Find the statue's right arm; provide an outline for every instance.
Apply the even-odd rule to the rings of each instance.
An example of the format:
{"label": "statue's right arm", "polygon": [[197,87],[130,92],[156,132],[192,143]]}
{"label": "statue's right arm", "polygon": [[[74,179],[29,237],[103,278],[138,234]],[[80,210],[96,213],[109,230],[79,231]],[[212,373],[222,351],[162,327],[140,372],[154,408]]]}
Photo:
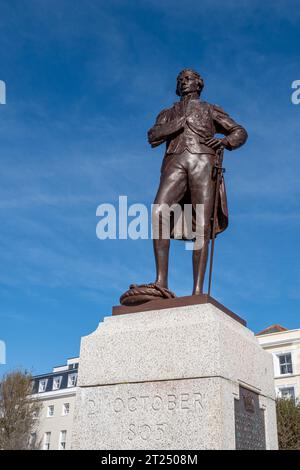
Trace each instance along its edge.
{"label": "statue's right arm", "polygon": [[148,132],[148,141],[152,147],[156,147],[164,142],[183,127],[185,123],[185,116],[171,120],[168,120],[169,110],[165,108],[158,116],[156,120],[155,124]]}

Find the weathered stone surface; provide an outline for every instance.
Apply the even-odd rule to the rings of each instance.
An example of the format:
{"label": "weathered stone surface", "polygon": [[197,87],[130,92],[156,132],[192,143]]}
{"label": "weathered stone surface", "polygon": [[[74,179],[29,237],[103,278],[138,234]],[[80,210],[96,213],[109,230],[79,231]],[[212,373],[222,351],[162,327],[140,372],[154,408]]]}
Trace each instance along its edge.
{"label": "weathered stone surface", "polygon": [[78,426],[75,422],[74,447],[86,449],[94,449],[99,446],[104,449],[217,449],[221,447],[234,448],[234,428],[229,442],[222,442],[222,434],[220,430],[225,426],[226,415],[224,411],[230,409],[229,402],[234,400],[227,391],[224,379],[218,378],[190,379],[130,384],[123,384],[101,387],[81,388],[78,397]]}
{"label": "weathered stone surface", "polygon": [[265,410],[266,448],[277,448],[276,430],[272,357],[262,349],[251,331],[231,318],[211,304],[206,304],[162,310],[145,312],[106,318],[94,333],[82,339],[78,382],[79,388],[76,407],[73,440],[73,448],[110,449],[235,449],[235,425],[234,404],[235,398],[239,398],[239,385],[249,388],[259,394],[259,403]]}

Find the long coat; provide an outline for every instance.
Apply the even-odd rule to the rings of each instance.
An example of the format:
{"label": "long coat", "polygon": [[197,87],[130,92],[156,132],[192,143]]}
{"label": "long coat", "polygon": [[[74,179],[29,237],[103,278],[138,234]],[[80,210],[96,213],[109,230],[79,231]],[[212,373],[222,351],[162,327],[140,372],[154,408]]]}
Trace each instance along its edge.
{"label": "long coat", "polygon": [[[205,144],[206,139],[214,137],[216,133],[224,135],[223,144],[230,151],[238,148],[246,142],[247,138],[247,132],[241,125],[236,123],[221,107],[200,101],[198,98],[184,99],[175,103],[171,108],[165,109],[159,114],[154,125],[148,132],[148,140],[153,148],[165,142],[166,146],[165,157],[170,154],[177,154],[187,150],[191,153],[215,154],[214,150]],[[217,234],[225,230],[228,225],[228,209],[225,184],[224,178],[222,178],[218,198],[217,220],[216,233]],[[179,204],[183,207],[184,204],[192,203],[188,190]],[[162,168],[165,166],[163,161]]]}

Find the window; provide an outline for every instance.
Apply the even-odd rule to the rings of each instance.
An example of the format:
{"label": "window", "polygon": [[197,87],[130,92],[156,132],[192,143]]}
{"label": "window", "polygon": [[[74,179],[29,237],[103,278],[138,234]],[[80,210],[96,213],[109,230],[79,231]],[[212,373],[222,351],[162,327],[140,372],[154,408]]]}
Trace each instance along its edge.
{"label": "window", "polygon": [[30,435],[29,442],[29,447],[30,449],[34,449],[36,445],[37,436],[36,432],[32,432]]}
{"label": "window", "polygon": [[44,435],[43,451],[44,450],[49,450],[50,448],[50,442],[51,436],[51,432],[46,432]]}
{"label": "window", "polygon": [[282,354],[278,356],[279,360],[279,364],[280,372],[281,375],[290,373],[291,374],[293,373],[292,360],[291,353],[285,353],[287,354]]}
{"label": "window", "polygon": [[68,403],[64,403],[63,406],[62,414],[65,416],[69,414],[70,410],[70,404]]}
{"label": "window", "polygon": [[295,401],[295,390],[293,386],[289,387],[285,387],[279,388],[279,394],[281,398],[290,399],[294,401]]}
{"label": "window", "polygon": [[64,430],[60,432],[59,446],[59,450],[65,450],[66,446],[66,438],[67,432],[68,431]]}
{"label": "window", "polygon": [[54,405],[49,405],[47,409],[47,417],[53,417],[54,415]]}
{"label": "window", "polygon": [[41,379],[39,382],[39,386],[38,391],[39,393],[44,392],[46,391],[47,383],[47,379]]}
{"label": "window", "polygon": [[62,377],[60,376],[56,377],[54,377],[53,380],[53,390],[57,390],[59,389],[61,385]]}
{"label": "window", "polygon": [[77,373],[72,373],[74,374],[69,374],[68,379],[68,387],[75,387],[77,382]]}

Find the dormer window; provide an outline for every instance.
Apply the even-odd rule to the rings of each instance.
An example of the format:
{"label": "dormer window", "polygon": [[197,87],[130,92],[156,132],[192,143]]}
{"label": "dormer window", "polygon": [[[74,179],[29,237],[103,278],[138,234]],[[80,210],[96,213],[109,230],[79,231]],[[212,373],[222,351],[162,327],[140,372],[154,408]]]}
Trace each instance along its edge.
{"label": "dormer window", "polygon": [[62,380],[62,376],[57,376],[59,377],[54,377],[53,380],[53,390],[57,390],[60,389],[61,384]]}
{"label": "dormer window", "polygon": [[75,387],[77,382],[77,373],[72,373],[74,374],[69,374],[68,377],[68,387]]}
{"label": "dormer window", "polygon": [[48,379],[41,379],[40,381],[39,379],[39,384],[38,393],[41,393],[46,391],[47,383]]}

